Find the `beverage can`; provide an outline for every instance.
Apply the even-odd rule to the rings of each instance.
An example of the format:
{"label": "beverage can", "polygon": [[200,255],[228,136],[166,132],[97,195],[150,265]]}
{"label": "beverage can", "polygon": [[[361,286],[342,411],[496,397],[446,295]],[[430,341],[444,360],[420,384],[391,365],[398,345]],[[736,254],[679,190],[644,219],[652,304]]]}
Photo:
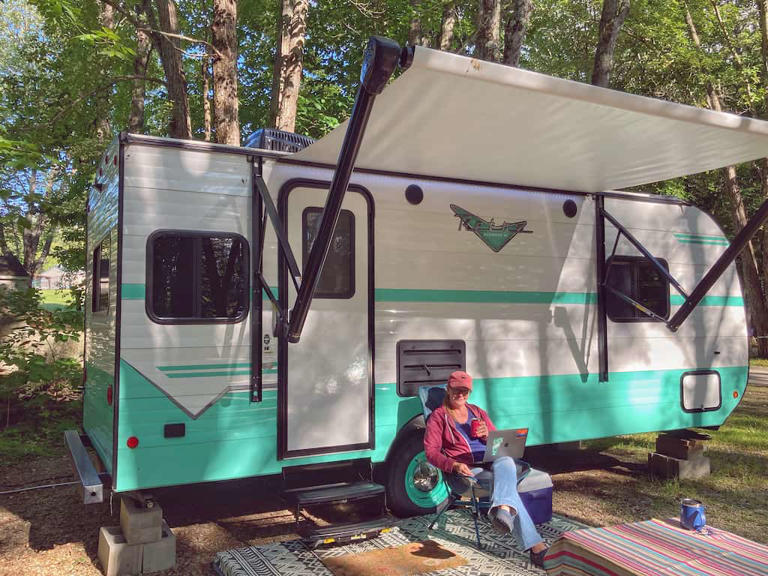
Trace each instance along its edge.
{"label": "beverage can", "polygon": [[473,437],[478,437],[479,425],[480,427],[481,420],[478,418],[473,418],[471,421],[470,435]]}

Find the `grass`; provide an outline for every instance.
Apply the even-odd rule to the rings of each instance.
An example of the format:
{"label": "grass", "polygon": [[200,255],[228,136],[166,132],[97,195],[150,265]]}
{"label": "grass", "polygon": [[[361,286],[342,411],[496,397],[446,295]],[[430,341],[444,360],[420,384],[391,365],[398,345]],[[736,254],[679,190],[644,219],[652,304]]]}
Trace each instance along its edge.
{"label": "grass", "polygon": [[72,302],[72,298],[70,290],[52,290],[40,290],[42,298],[41,304],[42,308],[50,310],[68,307]]}
{"label": "grass", "polygon": [[754,358],[750,359],[750,366],[753,366],[768,367],[768,358]]}
{"label": "grass", "polygon": [[[706,431],[713,437],[706,444],[706,456],[710,458],[712,472],[710,476],[696,480],[661,480],[649,477],[646,466],[648,453],[654,451],[656,434],[645,434],[596,440],[585,443],[589,451],[598,451],[619,463],[612,469],[620,474],[627,474],[622,470],[629,470],[629,484],[626,478],[617,479],[610,473],[591,478],[573,479],[574,487],[566,480],[566,490],[590,489],[600,496],[598,504],[597,523],[601,524],[633,521],[653,517],[662,518],[679,516],[679,503],[682,498],[694,498],[706,503],[708,523],[760,542],[768,544],[768,520],[765,513],[768,500],[768,387],[750,386],[737,410],[718,431]],[[579,507],[589,507],[589,502],[578,502]]]}

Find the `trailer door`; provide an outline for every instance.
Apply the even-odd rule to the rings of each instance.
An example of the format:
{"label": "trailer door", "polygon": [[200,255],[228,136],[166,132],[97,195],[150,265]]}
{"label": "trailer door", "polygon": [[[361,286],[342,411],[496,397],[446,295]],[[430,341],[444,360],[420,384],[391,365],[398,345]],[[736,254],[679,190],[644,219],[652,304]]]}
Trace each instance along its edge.
{"label": "trailer door", "polygon": [[[280,416],[279,452],[281,457],[287,457],[373,448],[372,301],[372,208],[369,195],[363,190],[351,187],[345,197],[333,238],[299,343],[289,345],[283,337],[280,348],[281,360],[279,364]],[[290,244],[301,269],[305,266],[321,220],[328,188],[327,184],[294,183],[282,191],[281,209]],[[287,309],[293,308],[297,292],[284,270],[281,275],[280,296],[287,299]]]}

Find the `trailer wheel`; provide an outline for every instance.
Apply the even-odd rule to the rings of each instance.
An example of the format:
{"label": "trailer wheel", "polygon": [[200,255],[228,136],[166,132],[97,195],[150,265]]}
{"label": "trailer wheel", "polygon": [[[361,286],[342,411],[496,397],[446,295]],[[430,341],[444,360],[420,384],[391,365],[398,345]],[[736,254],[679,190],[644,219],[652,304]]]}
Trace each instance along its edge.
{"label": "trailer wheel", "polygon": [[436,508],[448,498],[449,493],[440,470],[427,462],[423,446],[424,429],[421,429],[411,435],[397,447],[389,463],[387,483],[387,499],[389,508],[398,516],[407,516],[428,514],[435,512]]}

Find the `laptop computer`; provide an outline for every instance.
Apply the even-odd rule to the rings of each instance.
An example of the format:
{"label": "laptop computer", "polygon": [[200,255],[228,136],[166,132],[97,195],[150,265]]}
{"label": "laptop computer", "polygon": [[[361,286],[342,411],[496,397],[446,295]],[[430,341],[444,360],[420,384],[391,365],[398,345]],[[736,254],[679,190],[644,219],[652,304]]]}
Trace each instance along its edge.
{"label": "laptop computer", "polygon": [[524,451],[528,433],[528,429],[507,429],[505,430],[496,430],[489,433],[486,443],[486,450],[483,459],[484,463],[492,462],[499,457],[506,456],[516,459],[522,458]]}

